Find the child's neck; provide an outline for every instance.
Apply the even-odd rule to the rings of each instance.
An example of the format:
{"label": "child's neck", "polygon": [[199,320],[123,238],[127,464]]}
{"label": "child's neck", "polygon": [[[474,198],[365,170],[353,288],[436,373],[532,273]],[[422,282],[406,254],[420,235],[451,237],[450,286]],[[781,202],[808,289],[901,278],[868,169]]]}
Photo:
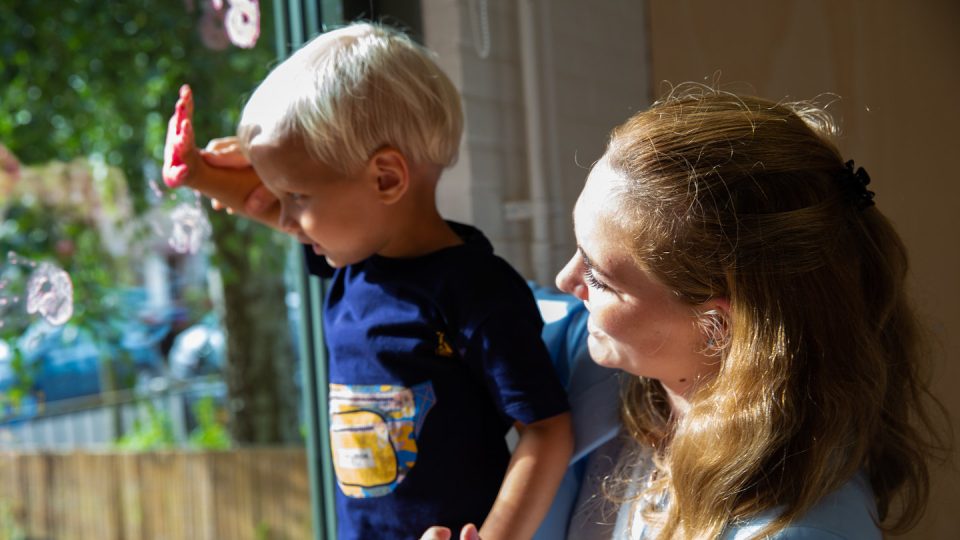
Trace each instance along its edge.
{"label": "child's neck", "polygon": [[390,240],[378,254],[383,256],[397,258],[408,258],[426,255],[446,248],[462,244],[463,240],[459,236],[440,215],[436,205],[436,187],[443,169],[442,166],[430,164],[411,165],[411,171],[414,178],[407,193],[392,209],[392,220],[396,226]]}
{"label": "child's neck", "polygon": [[463,240],[459,236],[440,215],[434,207],[426,216],[422,213],[405,220],[404,224],[399,223],[393,238],[378,254],[382,256],[394,258],[410,258],[426,255],[450,247],[462,244]]}

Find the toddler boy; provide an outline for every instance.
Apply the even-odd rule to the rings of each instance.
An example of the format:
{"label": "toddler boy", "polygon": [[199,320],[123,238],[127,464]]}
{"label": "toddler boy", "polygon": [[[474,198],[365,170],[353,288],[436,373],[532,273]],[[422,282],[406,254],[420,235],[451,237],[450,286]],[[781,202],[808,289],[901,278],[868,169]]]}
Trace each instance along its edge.
{"label": "toddler boy", "polygon": [[[247,212],[305,243],[309,271],[332,279],[323,312],[329,358],[331,439],[336,480],[339,539],[416,538],[430,525],[440,524],[458,530],[467,523],[483,523],[480,533],[484,540],[531,537],[546,512],[567,466],[573,443],[565,396],[540,337],[542,323],[528,285],[505,261],[494,255],[490,243],[476,228],[443,220],[436,207],[435,190],[443,169],[455,162],[463,126],[459,94],[427,51],[399,32],[374,24],[355,24],[317,37],[274,69],[258,88],[245,106],[235,142],[253,168],[212,168],[193,146],[190,92],[183,92],[172,123],[164,172],[168,184],[211,186],[205,181],[221,177],[243,187],[240,202],[259,181],[279,202],[279,216],[274,222],[270,206]],[[513,424],[521,436],[511,457],[503,436]],[[222,199],[230,195],[227,190],[201,189]]]}

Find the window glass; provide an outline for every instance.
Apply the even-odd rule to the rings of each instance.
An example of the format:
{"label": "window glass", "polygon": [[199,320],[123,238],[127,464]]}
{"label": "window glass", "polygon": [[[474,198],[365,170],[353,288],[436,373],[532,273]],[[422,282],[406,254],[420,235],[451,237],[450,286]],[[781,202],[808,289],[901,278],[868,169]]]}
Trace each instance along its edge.
{"label": "window glass", "polygon": [[190,189],[168,189],[160,179],[164,138],[180,85],[188,82],[196,95],[195,130],[199,144],[234,131],[242,103],[276,59],[272,8],[249,0],[31,2],[15,0],[0,5],[0,186],[0,446],[7,448],[61,448],[118,447],[145,450],[170,447],[213,448],[259,444],[302,444],[294,323],[298,298],[289,286],[288,240],[263,226],[214,211]]}

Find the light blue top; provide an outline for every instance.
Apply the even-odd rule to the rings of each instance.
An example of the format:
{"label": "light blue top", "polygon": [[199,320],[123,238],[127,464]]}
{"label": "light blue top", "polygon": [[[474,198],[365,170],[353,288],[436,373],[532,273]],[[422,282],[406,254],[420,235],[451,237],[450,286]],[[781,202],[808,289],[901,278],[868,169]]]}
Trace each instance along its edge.
{"label": "light blue top", "polygon": [[[873,494],[862,474],[858,474],[835,491],[827,495],[808,512],[772,536],[766,536],[761,538],[775,540],[878,540],[883,537],[873,519],[876,514]],[[653,535],[636,511],[636,506],[630,501],[618,509],[613,527],[598,534],[594,532],[599,530],[594,522],[592,527],[579,525],[575,516],[568,538],[581,540],[622,539],[642,540]],[[758,533],[778,515],[779,509],[772,509],[756,517],[731,526],[719,537],[723,540],[746,540],[759,538]]]}
{"label": "light blue top", "polygon": [[[881,539],[882,535],[874,520],[876,515],[874,496],[867,480],[863,474],[858,474],[834,492],[827,495],[807,513],[774,536],[775,540],[868,540]],[[746,524],[730,528],[723,537],[726,540],[744,540],[752,538],[777,515],[774,511],[770,511]]]}
{"label": "light blue top", "polygon": [[[631,503],[618,508],[603,498],[600,481],[613,470],[622,446],[618,414],[619,384],[617,371],[598,366],[589,357],[586,347],[586,322],[588,314],[580,301],[569,295],[531,285],[545,321],[543,336],[562,380],[567,386],[576,441],[570,468],[563,480],[550,512],[535,536],[534,540],[576,540],[643,539],[646,527],[641,523],[630,524],[634,514]],[[883,538],[874,520],[876,512],[873,494],[865,477],[859,473],[834,492],[826,496],[808,512],[772,537],[776,540],[871,540]],[[746,540],[752,538],[777,515],[778,510],[773,509],[744,523],[730,526],[721,538],[725,540]],[[645,467],[640,463],[638,476],[645,475]]]}

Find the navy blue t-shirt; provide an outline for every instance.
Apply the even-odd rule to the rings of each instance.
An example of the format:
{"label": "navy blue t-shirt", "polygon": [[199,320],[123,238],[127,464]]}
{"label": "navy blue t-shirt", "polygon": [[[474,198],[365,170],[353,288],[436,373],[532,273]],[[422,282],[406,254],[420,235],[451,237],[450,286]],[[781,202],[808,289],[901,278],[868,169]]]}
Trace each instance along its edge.
{"label": "navy blue t-shirt", "polygon": [[465,243],[416,258],[398,259],[376,256],[334,272],[307,247],[307,263],[313,274],[332,278],[324,309],[324,327],[329,356],[331,442],[338,485],[337,499],[338,539],[417,538],[430,525],[444,525],[456,530],[468,522],[482,524],[498,493],[510,456],[503,437],[515,420],[527,424],[567,411],[566,397],[541,338],[542,321],[528,284],[502,259],[495,256],[488,240],[475,228],[450,222]]}

